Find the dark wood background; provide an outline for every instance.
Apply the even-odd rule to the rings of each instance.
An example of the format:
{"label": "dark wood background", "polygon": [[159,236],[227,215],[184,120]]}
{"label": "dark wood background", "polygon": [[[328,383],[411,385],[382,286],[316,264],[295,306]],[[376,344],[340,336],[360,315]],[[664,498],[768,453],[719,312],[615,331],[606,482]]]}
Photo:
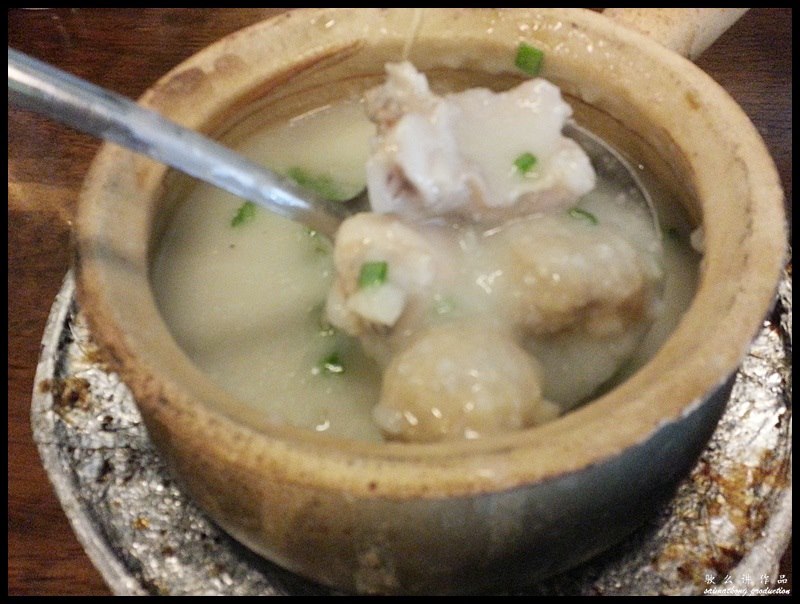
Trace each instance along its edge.
{"label": "dark wood background", "polygon": [[[8,327],[8,594],[71,595],[108,594],[109,590],[79,545],[49,484],[32,441],[29,416],[34,374],[45,320],[69,264],[70,227],[81,182],[98,147],[97,141],[27,112],[9,107],[8,122]],[[8,9],[8,45],[134,99],[161,75],[201,48],[227,34],[285,9]],[[697,62],[738,101],[760,131],[776,161],[791,209],[791,120],[792,38],[791,9],[752,9]],[[790,574],[791,546],[781,571]]]}

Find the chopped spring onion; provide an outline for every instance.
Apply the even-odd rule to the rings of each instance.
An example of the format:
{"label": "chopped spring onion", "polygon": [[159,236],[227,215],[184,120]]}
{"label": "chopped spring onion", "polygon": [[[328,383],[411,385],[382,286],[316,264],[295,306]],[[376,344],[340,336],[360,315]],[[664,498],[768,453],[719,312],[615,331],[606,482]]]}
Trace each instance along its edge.
{"label": "chopped spring onion", "polygon": [[593,225],[597,225],[598,221],[597,217],[591,213],[581,208],[576,207],[571,209],[568,212],[571,217],[583,220]]}
{"label": "chopped spring onion", "polygon": [[320,367],[321,371],[328,374],[342,374],[344,371],[344,367],[340,359],[338,351],[334,351],[321,360]]}
{"label": "chopped spring onion", "polygon": [[252,202],[246,200],[238,209],[231,221],[231,226],[236,227],[251,221],[256,215],[257,206]]}
{"label": "chopped spring onion", "polygon": [[331,337],[336,335],[336,329],[329,323],[325,320],[321,319],[318,324],[319,329],[317,334],[322,337]]}
{"label": "chopped spring onion", "polygon": [[378,261],[374,262],[365,262],[361,267],[358,280],[358,284],[359,288],[371,287],[381,285],[386,281],[388,273],[388,264],[384,261]]}
{"label": "chopped spring onion", "polygon": [[328,254],[331,250],[331,245],[329,241],[316,230],[309,228],[305,228],[305,232],[313,246],[314,252],[321,254]]}
{"label": "chopped spring onion", "polygon": [[523,42],[519,44],[515,60],[515,66],[527,74],[533,77],[539,75],[544,56],[544,52]]}
{"label": "chopped spring onion", "polygon": [[317,332],[320,337],[331,337],[336,335],[336,330],[328,321],[326,315],[326,305],[324,301],[311,308],[310,313],[312,320],[316,320]]}
{"label": "chopped spring onion", "polygon": [[531,170],[534,168],[538,161],[537,157],[529,152],[523,153],[514,160],[514,164],[519,172],[523,174],[527,174]]}
{"label": "chopped spring onion", "polygon": [[454,300],[449,297],[438,296],[434,296],[434,310],[437,315],[444,315],[448,314],[452,312],[456,309],[456,304]]}
{"label": "chopped spring onion", "polygon": [[303,168],[299,167],[292,167],[287,172],[287,176],[293,180],[300,186],[312,190],[320,196],[328,200],[335,201],[344,201],[349,198],[348,194],[344,191],[340,185],[336,183],[332,177],[326,174],[314,174]]}

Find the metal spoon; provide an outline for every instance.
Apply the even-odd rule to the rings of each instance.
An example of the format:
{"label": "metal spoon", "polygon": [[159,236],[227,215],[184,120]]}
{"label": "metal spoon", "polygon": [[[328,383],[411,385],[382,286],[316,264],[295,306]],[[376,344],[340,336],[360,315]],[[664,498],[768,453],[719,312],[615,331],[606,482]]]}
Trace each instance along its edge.
{"label": "metal spoon", "polygon": [[342,221],[356,210],[351,203],[328,201],[301,187],[288,178],[276,174],[204,136],[181,126],[150,110],[143,108],[127,98],[97,86],[10,48],[8,52],[8,80],[9,102],[45,115],[78,130],[121,145],[255,203],[270,211],[302,223],[331,237]]}
{"label": "metal spoon", "polygon": [[[366,191],[346,202],[332,202],[300,187],[290,179],[276,174],[204,136],[180,125],[119,95],[9,48],[8,53],[8,79],[9,101],[21,107],[38,112],[78,130],[121,145],[255,203],[274,213],[302,223],[332,238],[344,218],[368,208]],[[656,214],[649,196],[628,164],[601,139],[572,122],[565,127],[564,133],[578,142],[588,154],[601,180],[605,180],[649,210],[658,234]]]}
{"label": "metal spoon", "polygon": [[564,135],[572,139],[582,147],[589,157],[597,175],[597,183],[602,183],[608,190],[623,194],[623,198],[635,206],[643,207],[648,213],[656,238],[660,240],[662,236],[657,213],[654,203],[647,189],[640,180],[635,171],[621,154],[611,147],[601,138],[592,132],[580,126],[573,121],[568,121],[562,131]]}

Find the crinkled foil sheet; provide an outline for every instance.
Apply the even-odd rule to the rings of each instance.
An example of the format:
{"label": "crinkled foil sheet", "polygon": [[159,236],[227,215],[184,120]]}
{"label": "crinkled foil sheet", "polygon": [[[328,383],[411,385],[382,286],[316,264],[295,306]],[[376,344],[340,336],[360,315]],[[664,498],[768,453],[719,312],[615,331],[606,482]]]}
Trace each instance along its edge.
{"label": "crinkled foil sheet", "polygon": [[[151,444],[128,388],[103,365],[74,300],[73,278],[68,274],[48,321],[34,389],[32,409],[33,431],[45,468],[80,541],[112,590],[118,594],[229,595],[325,595],[333,592],[279,568],[243,548],[208,519],[173,482]],[[527,595],[684,595],[710,593],[780,593],[779,561],[791,535],[791,265],[787,267],[773,313],[764,323],[737,376],[730,402],[712,439],[690,476],[679,487],[674,497],[652,521],[616,547],[582,566],[516,593]]]}

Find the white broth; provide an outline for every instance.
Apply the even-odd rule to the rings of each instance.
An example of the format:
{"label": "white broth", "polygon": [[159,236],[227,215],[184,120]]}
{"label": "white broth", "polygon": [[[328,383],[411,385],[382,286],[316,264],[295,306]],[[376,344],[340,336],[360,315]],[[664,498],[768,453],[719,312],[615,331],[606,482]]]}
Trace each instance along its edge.
{"label": "white broth", "polygon": [[[384,439],[370,415],[381,393],[381,367],[362,351],[359,341],[332,329],[325,319],[324,307],[333,278],[331,244],[300,225],[259,210],[233,227],[243,200],[200,183],[180,202],[161,240],[152,271],[153,288],[163,317],[182,349],[214,382],[269,419],[337,436],[371,440]],[[282,173],[307,174],[346,197],[363,188],[365,164],[374,127],[366,118],[361,103],[350,102],[318,109],[285,123],[269,126],[242,141],[237,151]],[[665,290],[663,309],[633,357],[621,367],[604,368],[603,373],[615,373],[615,380],[631,373],[653,354],[676,325],[694,293],[699,256],[689,246],[689,225],[682,213],[671,210],[661,216],[664,233]],[[605,351],[569,346],[545,351],[547,342],[539,341],[531,344],[545,370],[544,394],[566,409],[578,403],[557,386],[580,378]],[[582,199],[581,205],[604,219],[614,213],[613,200],[605,199],[601,190]],[[654,196],[658,206],[667,207],[666,199]]]}

